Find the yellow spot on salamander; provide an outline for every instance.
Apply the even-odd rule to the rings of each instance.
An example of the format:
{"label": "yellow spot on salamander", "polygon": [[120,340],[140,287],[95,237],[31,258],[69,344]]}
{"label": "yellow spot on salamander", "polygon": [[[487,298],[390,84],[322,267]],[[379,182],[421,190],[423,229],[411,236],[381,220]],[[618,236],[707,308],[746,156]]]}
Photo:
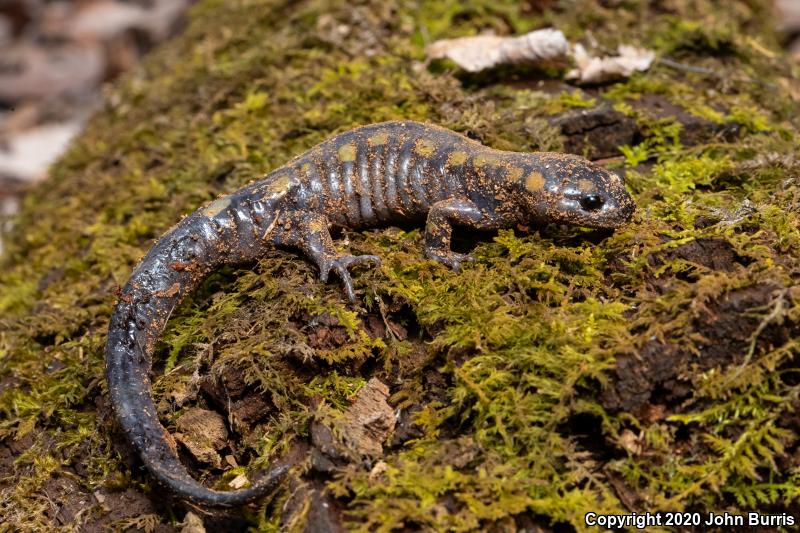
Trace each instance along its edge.
{"label": "yellow spot on salamander", "polygon": [[301,171],[305,174],[307,175],[311,173],[312,168],[310,163],[304,163],[301,167]]}
{"label": "yellow spot on salamander", "polygon": [[497,157],[491,156],[476,156],[473,160],[473,164],[477,167],[493,165],[499,165],[500,161]]}
{"label": "yellow spot on salamander", "polygon": [[543,190],[545,183],[544,177],[540,172],[534,171],[529,174],[525,179],[525,186],[528,191],[533,192],[537,192]]}
{"label": "yellow spot on salamander", "polygon": [[590,180],[586,179],[581,179],[578,183],[579,190],[583,193],[588,193],[592,192],[596,190],[596,183]]}
{"label": "yellow spot on salamander", "polygon": [[355,161],[356,157],[356,148],[353,143],[349,143],[341,146],[338,150],[338,154],[340,161],[344,162]]}
{"label": "yellow spot on salamander", "polygon": [[506,177],[509,182],[516,182],[522,177],[523,171],[520,167],[509,167],[507,171]]}
{"label": "yellow spot on salamander", "polygon": [[414,151],[418,154],[424,157],[429,157],[434,153],[436,146],[432,141],[425,139],[418,139],[415,143],[414,147]]}
{"label": "yellow spot on salamander", "polygon": [[231,201],[230,197],[223,197],[215,200],[203,209],[203,215],[210,218],[214,217],[224,210],[230,205]]}
{"label": "yellow spot on salamander", "polygon": [[282,175],[269,183],[265,189],[266,195],[276,195],[281,193],[285,193],[288,189],[290,184],[290,179],[288,175]]}
{"label": "yellow spot on salamander", "polygon": [[322,220],[316,219],[312,219],[308,225],[309,230],[313,232],[320,232],[327,229],[326,225]]}
{"label": "yellow spot on salamander", "polygon": [[368,138],[368,143],[372,146],[377,146],[386,144],[388,141],[388,136],[386,132],[380,133],[375,134]]}
{"label": "yellow spot on salamander", "polygon": [[449,166],[463,165],[467,161],[468,157],[468,153],[461,151],[455,151],[450,153],[448,157],[447,164]]}

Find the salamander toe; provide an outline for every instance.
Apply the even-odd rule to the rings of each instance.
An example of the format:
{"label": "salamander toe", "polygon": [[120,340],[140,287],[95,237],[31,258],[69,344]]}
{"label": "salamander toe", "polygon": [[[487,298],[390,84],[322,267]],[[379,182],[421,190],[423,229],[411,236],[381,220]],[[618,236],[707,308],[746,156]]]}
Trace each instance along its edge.
{"label": "salamander toe", "polygon": [[426,255],[431,259],[447,266],[456,272],[460,271],[462,264],[468,262],[475,262],[475,257],[471,255],[458,253],[450,251],[445,252],[441,252],[433,250],[427,250]]}
{"label": "salamander toe", "polygon": [[381,262],[380,257],[373,255],[361,255],[357,256],[347,255],[340,255],[330,262],[326,270],[324,267],[320,272],[320,278],[323,282],[327,282],[329,271],[333,270],[338,274],[344,286],[348,298],[351,303],[356,303],[356,298],[352,280],[348,269],[353,266],[357,265],[370,263],[376,266],[380,266]]}

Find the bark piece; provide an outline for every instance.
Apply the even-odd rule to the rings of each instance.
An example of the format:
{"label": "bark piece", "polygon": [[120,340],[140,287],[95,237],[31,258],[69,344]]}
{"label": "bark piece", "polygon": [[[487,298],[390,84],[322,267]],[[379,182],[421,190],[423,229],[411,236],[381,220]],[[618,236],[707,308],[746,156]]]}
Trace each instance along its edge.
{"label": "bark piece", "polygon": [[[643,420],[654,417],[654,409],[660,411],[655,416],[662,416],[686,399],[693,390],[692,376],[713,368],[728,368],[742,363],[753,335],[764,317],[749,313],[756,309],[762,310],[777,303],[777,298],[786,298],[778,292],[781,287],[773,283],[763,283],[733,290],[706,303],[693,321],[687,335],[702,340],[696,343],[699,354],[670,339],[662,341],[654,337],[638,349],[636,354],[619,354],[616,359],[613,386],[602,392],[603,403],[609,409],[630,411]],[[768,324],[757,338],[755,350],[759,351],[781,345],[796,332],[785,322]]]}
{"label": "bark piece", "polygon": [[605,103],[593,108],[576,110],[553,117],[548,122],[560,130],[565,139],[564,149],[568,152],[583,155],[590,159],[597,159],[618,156],[620,146],[633,144],[639,129],[634,120],[613,109],[611,105]]}
{"label": "bark piece", "polygon": [[291,495],[282,508],[281,519],[283,529],[290,531],[301,531],[305,533],[338,533],[344,531],[341,515],[341,509],[335,499],[330,495],[321,482],[307,482],[296,479],[292,481]]}
{"label": "bark piece", "polygon": [[[741,128],[740,124],[732,122],[717,123],[690,113],[684,108],[673,103],[663,95],[645,94],[635,101],[630,101],[631,105],[643,111],[655,119],[668,118],[673,118],[682,124],[683,128],[680,133],[680,142],[687,147],[716,140],[731,141],[735,139]],[[716,111],[725,112],[724,108]]]}
{"label": "bark piece", "polygon": [[[366,456],[372,458],[377,458],[383,455],[382,443],[391,435],[395,428],[395,417],[393,409],[386,401],[389,394],[389,388],[377,378],[372,378],[356,395],[353,402],[339,418],[337,417],[330,422],[318,420],[311,424],[311,439],[317,450],[329,458],[336,460]],[[319,465],[323,470],[331,466],[326,463],[318,461]]]}
{"label": "bark piece", "polygon": [[380,457],[383,453],[382,444],[395,428],[395,420],[394,411],[387,401],[389,390],[385,384],[376,378],[372,378],[357,394],[354,402],[346,411],[343,425],[345,442],[352,451],[372,457]]}
{"label": "bark piece", "polygon": [[228,435],[224,419],[216,412],[198,408],[191,408],[181,415],[177,421],[178,432],[173,436],[185,446],[198,461],[210,464],[217,468],[221,467],[222,461],[220,456],[217,452],[225,446]]}

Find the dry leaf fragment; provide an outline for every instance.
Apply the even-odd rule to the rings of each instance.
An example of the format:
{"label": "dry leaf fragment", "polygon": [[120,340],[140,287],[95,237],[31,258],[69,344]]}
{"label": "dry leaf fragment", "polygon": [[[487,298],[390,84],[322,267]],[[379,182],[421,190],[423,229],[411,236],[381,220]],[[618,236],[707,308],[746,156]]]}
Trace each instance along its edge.
{"label": "dry leaf fragment", "polygon": [[618,56],[609,56],[603,57],[591,56],[581,44],[576,44],[573,51],[573,57],[577,67],[567,74],[567,79],[574,79],[579,83],[600,83],[630,76],[637,71],[646,71],[655,59],[655,52],[646,49],[627,45],[619,45],[618,50]]}
{"label": "dry leaf fragment", "polygon": [[229,482],[229,486],[237,490],[242,488],[249,484],[249,480],[245,474],[240,474],[233,479]]}
{"label": "dry leaf fragment", "polygon": [[432,59],[448,58],[469,72],[476,72],[499,65],[508,64],[534,63],[565,58],[569,51],[569,44],[561,31],[547,28],[515,37],[507,37],[488,35],[439,40],[428,46],[426,50],[428,57]]}
{"label": "dry leaf fragment", "polygon": [[206,533],[203,520],[200,516],[190,511],[186,513],[183,521],[179,524],[181,533]]}
{"label": "dry leaf fragment", "polygon": [[189,4],[188,0],[152,0],[146,3],[138,2],[122,2],[115,0],[98,0],[81,4],[67,20],[62,32],[76,41],[90,42],[99,41],[108,42],[134,29],[146,35],[153,41],[160,41],[172,34]]}
{"label": "dry leaf fragment", "polygon": [[629,429],[625,429],[620,436],[619,441],[623,448],[632,454],[637,455],[641,454],[642,450],[642,445],[640,440],[638,436]]}
{"label": "dry leaf fragment", "polygon": [[6,102],[14,103],[29,100],[92,94],[95,89],[102,82],[106,67],[106,59],[100,46],[91,44],[83,45],[68,44],[56,47],[36,44],[26,44],[11,47],[3,52],[0,62],[0,99]]}
{"label": "dry leaf fragment", "polygon": [[58,124],[49,124],[27,130],[12,137],[0,149],[0,175],[10,176],[23,181],[31,181],[43,178],[50,164],[65,151],[73,137],[81,131],[83,120],[75,120]]}
{"label": "dry leaf fragment", "polygon": [[591,56],[581,44],[575,44],[573,50],[562,32],[553,28],[539,30],[515,37],[505,37],[489,35],[440,40],[433,43],[426,50],[429,59],[448,58],[469,72],[476,72],[493,67],[506,64],[536,63],[564,59],[571,55],[577,67],[568,73],[567,79],[575,79],[579,83],[599,83],[629,76],[635,72],[647,70],[655,59],[655,53],[647,49],[626,45],[618,46],[618,56],[602,57]]}
{"label": "dry leaf fragment", "polygon": [[386,471],[388,466],[385,461],[378,461],[373,467],[369,473],[368,480],[372,483],[376,482]]}

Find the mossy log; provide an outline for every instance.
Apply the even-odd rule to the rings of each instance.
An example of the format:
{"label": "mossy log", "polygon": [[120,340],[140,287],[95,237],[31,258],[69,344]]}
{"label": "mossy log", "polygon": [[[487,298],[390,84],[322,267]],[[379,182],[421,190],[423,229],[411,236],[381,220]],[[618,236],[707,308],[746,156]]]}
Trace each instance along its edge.
{"label": "mossy log", "polygon": [[[798,68],[780,49],[767,1],[746,0],[518,2],[508,0],[372,1],[206,0],[195,6],[187,33],[155,52],[141,70],[108,90],[106,105],[44,183],[30,193],[9,237],[0,275],[0,530],[39,531],[65,526],[86,531],[129,528],[171,532],[202,517],[208,530],[497,530],[585,530],[584,514],[664,511],[800,514],[800,384],[796,356],[800,347],[800,163],[798,159]],[[294,454],[298,465],[271,498],[227,515],[192,513],[157,487],[116,430],[103,375],[103,345],[116,290],[155,239],[189,211],[250,181],[322,140],[356,125],[401,118],[436,122],[504,150],[570,150],[595,158],[624,175],[640,206],[632,224],[613,234],[558,227],[524,228],[487,235],[461,234],[458,246],[473,250],[478,260],[458,274],[424,259],[419,228],[397,228],[340,235],[340,248],[383,257],[382,268],[355,272],[361,305],[349,306],[338,283],[321,284],[312,266],[291,253],[276,251],[256,264],[222,271],[209,278],[173,315],[158,352],[155,393],[163,423],[174,433],[181,432],[183,459],[197,478],[223,491],[249,482],[260,465]],[[582,89],[560,82],[564,70],[514,67],[467,75],[448,62],[425,63],[425,43],[489,30],[514,35],[551,24],[573,40],[595,40],[606,49],[624,43],[649,47],[668,60],[621,82]],[[355,430],[353,413],[371,379],[389,394],[370,401],[389,405],[397,420]],[[206,416],[216,424],[212,438],[193,443],[191,428]]]}

